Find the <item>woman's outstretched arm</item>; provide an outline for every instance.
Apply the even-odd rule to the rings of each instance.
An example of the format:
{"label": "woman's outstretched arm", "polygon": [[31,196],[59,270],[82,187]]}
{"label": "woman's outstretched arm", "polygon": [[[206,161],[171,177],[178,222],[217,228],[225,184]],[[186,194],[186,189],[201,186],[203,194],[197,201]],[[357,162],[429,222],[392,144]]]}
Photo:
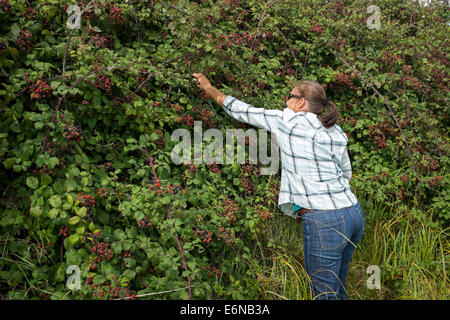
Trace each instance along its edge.
{"label": "woman's outstretched arm", "polygon": [[279,121],[282,119],[282,110],[272,110],[261,108],[257,108],[239,100],[232,96],[228,96],[220,92],[218,89],[214,88],[203,74],[193,73],[197,86],[206,91],[206,93],[222,107],[224,108],[225,112],[237,120],[243,122],[256,126],[256,127],[265,129],[272,132],[277,130]]}

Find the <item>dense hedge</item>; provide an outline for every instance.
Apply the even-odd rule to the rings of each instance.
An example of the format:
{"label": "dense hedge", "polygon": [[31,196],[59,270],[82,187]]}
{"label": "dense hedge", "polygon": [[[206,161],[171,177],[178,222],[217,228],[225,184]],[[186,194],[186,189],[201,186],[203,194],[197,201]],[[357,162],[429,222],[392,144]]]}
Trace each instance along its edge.
{"label": "dense hedge", "polygon": [[[3,298],[118,298],[183,288],[164,295],[170,298],[258,298],[259,290],[249,244],[278,211],[276,204],[280,177],[259,175],[261,165],[174,165],[170,156],[176,141],[171,141],[171,134],[177,127],[192,130],[193,120],[202,120],[203,128],[249,128],[247,124],[237,123],[194,87],[190,74],[202,71],[217,88],[256,106],[284,109],[283,97],[289,93],[295,80],[304,78],[321,82],[341,113],[338,123],[349,136],[349,150],[353,169],[352,190],[391,203],[431,223],[449,226],[448,127],[448,51],[446,8],[438,3],[424,8],[409,0],[380,2],[381,29],[369,29],[366,1],[248,1],[230,0],[208,1],[91,1],[91,7],[83,12],[80,29],[68,30],[66,8],[73,3],[85,8],[89,1],[76,2],[56,0],[36,1],[0,0],[0,174],[1,184],[0,221],[2,256],[0,263],[0,293]],[[81,268],[81,289],[71,291],[66,287],[67,269],[71,264]]]}

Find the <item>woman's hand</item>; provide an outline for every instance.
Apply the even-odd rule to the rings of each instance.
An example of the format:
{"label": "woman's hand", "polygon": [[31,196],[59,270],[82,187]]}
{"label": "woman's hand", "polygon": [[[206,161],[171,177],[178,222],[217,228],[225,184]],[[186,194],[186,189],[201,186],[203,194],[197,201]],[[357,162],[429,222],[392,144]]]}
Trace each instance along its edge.
{"label": "woman's hand", "polygon": [[207,78],[203,74],[199,73],[193,73],[192,76],[194,77],[197,87],[203,90],[207,96],[207,97],[211,98],[215,101],[221,106],[223,105],[223,101],[225,100],[226,96],[226,95],[222,93],[217,89],[211,85]]}
{"label": "woman's hand", "polygon": [[198,73],[193,73],[192,75],[194,78],[196,82],[197,87],[201,89],[205,90],[211,87],[211,83],[208,80],[204,74]]}

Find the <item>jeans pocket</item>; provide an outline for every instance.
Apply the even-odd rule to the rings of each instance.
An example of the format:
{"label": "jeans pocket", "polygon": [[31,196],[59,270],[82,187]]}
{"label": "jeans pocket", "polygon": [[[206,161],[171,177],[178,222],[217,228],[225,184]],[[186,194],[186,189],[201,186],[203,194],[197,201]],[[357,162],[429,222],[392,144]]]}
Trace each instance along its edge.
{"label": "jeans pocket", "polygon": [[331,211],[330,213],[321,217],[319,216],[314,217],[314,223],[318,237],[320,242],[321,248],[328,250],[336,250],[341,248],[346,245],[348,240],[346,234],[346,222],[343,216]]}

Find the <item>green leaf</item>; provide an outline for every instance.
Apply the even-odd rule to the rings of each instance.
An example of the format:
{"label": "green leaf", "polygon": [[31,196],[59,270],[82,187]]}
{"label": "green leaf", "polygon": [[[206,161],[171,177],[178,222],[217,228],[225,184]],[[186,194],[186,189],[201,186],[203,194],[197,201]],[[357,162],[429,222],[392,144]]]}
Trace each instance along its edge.
{"label": "green leaf", "polygon": [[50,205],[54,208],[59,208],[61,205],[61,199],[58,195],[54,195],[50,197],[49,201]]}
{"label": "green leaf", "polygon": [[[136,272],[133,270],[128,269],[123,273],[123,277],[128,278],[126,279],[131,280],[135,278]],[[127,280],[126,282],[128,282]]]}
{"label": "green leaf", "polygon": [[133,138],[129,137],[131,138],[129,138],[126,140],[127,144],[136,144],[137,142],[137,140]]}
{"label": "green leaf", "polygon": [[75,180],[71,179],[67,179],[66,181],[65,179],[64,188],[66,192],[69,192],[75,190],[77,188],[77,184]]}
{"label": "green leaf", "polygon": [[191,274],[191,272],[186,270],[182,272],[182,277],[186,277]]}
{"label": "green leaf", "polygon": [[97,118],[95,117],[90,117],[88,120],[88,125],[90,129],[91,127],[91,129],[95,127],[97,120]]}
{"label": "green leaf", "polygon": [[3,163],[6,169],[11,169],[15,163],[15,158],[9,158],[7,159],[3,162]]}
{"label": "green leaf", "polygon": [[59,81],[54,81],[50,82],[51,89],[54,90],[58,88],[58,86],[62,83]]}
{"label": "green leaf", "polygon": [[136,260],[132,258],[124,258],[124,262],[126,262],[126,267],[130,268],[134,268],[136,265]]}
{"label": "green leaf", "polygon": [[94,284],[99,285],[105,282],[106,279],[105,278],[103,275],[98,275],[94,277],[93,282]]}
{"label": "green leaf", "polygon": [[122,249],[122,245],[115,243],[113,243],[111,247],[114,253],[118,255],[119,254],[121,253],[123,248]]}
{"label": "green leaf", "polygon": [[81,235],[84,234],[85,230],[85,227],[83,226],[81,226],[76,229],[76,233]]}
{"label": "green leaf", "polygon": [[55,166],[59,164],[59,159],[57,157],[53,157],[49,159],[46,162],[47,167],[50,169],[54,169],[55,167]]}
{"label": "green leaf", "polygon": [[16,38],[19,37],[20,32],[20,28],[18,24],[16,23],[14,23],[11,27],[11,33],[12,37]]}
{"label": "green leaf", "polygon": [[179,100],[180,103],[185,104],[189,101],[184,97],[181,97]]}
{"label": "green leaf", "polygon": [[52,180],[51,176],[45,174],[41,176],[41,185],[45,186],[51,184]]}
{"label": "green leaf", "polygon": [[39,182],[37,178],[35,177],[28,177],[26,180],[26,182],[27,186],[31,188],[32,189],[37,189],[39,185]]}
{"label": "green leaf", "polygon": [[74,167],[70,169],[69,172],[72,176],[78,176],[80,174],[80,170],[76,167]]}
{"label": "green leaf", "polygon": [[65,265],[61,263],[57,270],[55,274],[55,281],[58,282],[63,282],[65,279]]}
{"label": "green leaf", "polygon": [[42,213],[42,207],[38,206],[35,206],[30,208],[30,214],[35,217],[39,217]]}
{"label": "green leaf", "polygon": [[72,234],[74,235],[70,235],[68,238],[69,243],[73,245],[80,239],[80,235],[78,234]]}
{"label": "green leaf", "polygon": [[86,207],[83,207],[79,208],[77,212],[76,211],[77,216],[82,217],[86,216],[87,212],[87,208]]}
{"label": "green leaf", "polygon": [[123,230],[117,229],[115,230],[114,231],[114,236],[119,240],[126,240],[126,234]]}
{"label": "green leaf", "polygon": [[18,50],[15,48],[10,48],[10,53],[13,57],[17,57],[19,54]]}
{"label": "green leaf", "polygon": [[72,207],[73,203],[73,199],[71,195],[67,195],[66,199],[67,203],[71,205]]}
{"label": "green leaf", "polygon": [[79,224],[80,218],[79,216],[74,216],[69,219],[69,224],[74,225],[76,225],[78,222]]}
{"label": "green leaf", "polygon": [[157,132],[153,132],[151,135],[150,139],[152,140],[150,141],[155,141],[159,139],[160,137]]}
{"label": "green leaf", "polygon": [[52,208],[48,213],[48,215],[50,218],[51,219],[55,219],[57,216],[60,210],[56,208]]}
{"label": "green leaf", "polygon": [[168,197],[164,197],[160,198],[160,202],[163,204],[169,204],[171,202],[171,198],[167,196]]}

